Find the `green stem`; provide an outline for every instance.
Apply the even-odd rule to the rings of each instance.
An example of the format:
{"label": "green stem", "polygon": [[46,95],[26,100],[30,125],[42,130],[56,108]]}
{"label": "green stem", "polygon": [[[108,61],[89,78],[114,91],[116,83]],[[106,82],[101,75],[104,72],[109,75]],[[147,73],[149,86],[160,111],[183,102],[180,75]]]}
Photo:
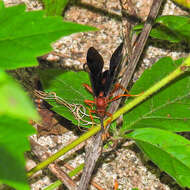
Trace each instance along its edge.
{"label": "green stem", "polygon": [[[75,176],[77,174],[84,168],[84,164],[82,164],[80,165],[73,170],[68,173],[68,176],[71,177]],[[53,190],[61,185],[63,183],[59,180],[55,181],[55,182],[44,189],[42,190]]]}
{"label": "green stem", "polygon": [[63,155],[78,145],[82,142],[84,142],[86,140],[90,137],[97,133],[101,128],[100,124],[95,127],[91,128],[92,129],[82,135],[70,144],[63,148],[59,151],[48,158],[44,161],[40,163],[35,167],[30,170],[27,174],[28,177],[32,176],[34,173],[44,168],[49,164],[53,162],[61,156]]}
{"label": "green stem", "polygon": [[[104,125],[106,125],[108,122],[116,120],[119,116],[127,112],[143,101],[151,95],[153,94],[169,83],[176,78],[181,75],[189,69],[190,65],[190,55],[184,62],[184,63],[171,73],[153,86],[146,91],[140,96],[136,98],[127,104],[112,115],[112,117],[108,118],[104,121]],[[36,172],[45,167],[49,164],[51,163],[61,156],[75,147],[82,142],[83,142],[98,132],[101,128],[101,126],[99,125],[97,125],[81,136],[70,144],[59,151],[55,154],[51,156],[46,160],[40,163],[34,168],[27,173],[28,178],[29,177],[33,175]]]}
{"label": "green stem", "polygon": [[[188,69],[189,71],[190,63],[190,55],[178,68],[161,80],[151,87],[140,96],[139,96],[124,106],[114,113],[111,119],[112,119],[112,121],[116,120],[118,117],[127,112],[146,99],[150,96],[155,93],[163,87],[165,86],[173,80],[175,79],[186,72]],[[110,119],[111,118],[107,118],[104,122],[105,125]]]}

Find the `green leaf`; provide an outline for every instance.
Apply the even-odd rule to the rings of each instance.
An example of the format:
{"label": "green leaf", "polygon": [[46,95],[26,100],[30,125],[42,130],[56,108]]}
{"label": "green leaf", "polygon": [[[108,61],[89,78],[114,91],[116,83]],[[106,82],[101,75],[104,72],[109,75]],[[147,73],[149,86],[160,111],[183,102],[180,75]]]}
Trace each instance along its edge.
{"label": "green leaf", "polygon": [[86,31],[95,30],[95,28],[93,27],[67,22],[62,20],[62,17],[47,17],[44,15],[45,11],[40,11],[26,12],[24,5],[15,6],[6,8],[4,8],[2,0],[0,3],[0,21],[1,25],[0,36],[0,59],[1,61],[0,68],[7,69],[13,69],[17,68],[30,66],[34,66],[38,65],[36,58],[41,55],[45,54],[52,50],[50,44],[54,41],[58,39],[63,36],[69,35],[76,32],[82,32]]}
{"label": "green leaf", "polygon": [[[124,133],[128,130],[140,128],[158,128],[177,132],[184,131],[189,131],[190,127],[190,118],[189,111],[190,105],[189,101],[190,95],[190,75],[186,74],[176,80],[165,87],[155,94],[150,97],[138,106],[128,113],[124,115],[124,124],[122,130]],[[166,76],[178,66],[182,63],[182,59],[174,62],[171,58],[167,57],[161,59],[153,65],[151,69],[146,70],[141,77],[135,84],[129,94],[138,94],[142,92],[150,87],[161,79]]]}
{"label": "green leaf", "polygon": [[62,15],[63,12],[65,8],[69,1],[70,0],[43,0],[43,1],[45,5],[45,7],[46,15],[50,15],[53,16],[58,15]]}
{"label": "green leaf", "polygon": [[179,43],[181,40],[180,36],[177,34],[170,30],[166,27],[160,25],[156,25],[156,27],[151,30],[150,35],[151,37],[162,40],[166,40],[173,43]]}
{"label": "green leaf", "polygon": [[[58,104],[54,99],[54,101],[50,100],[48,102],[53,106],[52,110],[53,110],[69,120],[71,120],[74,124],[78,124],[78,123],[72,112],[72,110],[76,113],[76,105],[81,105],[85,107],[87,107],[87,106],[84,102],[85,99],[88,99],[93,100],[93,96],[82,86],[83,83],[87,83],[90,84],[88,74],[85,72],[62,71],[53,69],[48,69],[50,70],[40,71],[39,77],[40,75],[43,87],[46,93],[51,92],[55,92],[57,96],[61,98],[68,103],[71,108],[73,108],[71,110],[67,107],[62,104]],[[83,119],[88,120],[86,121],[91,121],[89,117],[84,117]],[[86,114],[89,114],[88,110],[86,110]]]}
{"label": "green leaf", "polygon": [[190,17],[188,16],[178,16],[170,15],[168,16],[163,16],[159,17],[156,19],[156,23],[160,23],[163,26],[167,27],[171,32],[171,36],[177,36],[180,40],[181,41],[187,41],[189,44],[190,32]]}
{"label": "green leaf", "polygon": [[177,3],[178,3],[178,4],[190,9],[190,1],[186,0],[172,0]]}
{"label": "green leaf", "polygon": [[19,118],[27,120],[28,119],[38,120],[40,118],[39,117],[34,106],[27,95],[23,90],[18,83],[17,83],[9,76],[3,71],[0,70],[0,115],[5,114],[6,114],[18,117]]}
{"label": "green leaf", "polygon": [[[178,43],[182,41],[185,41],[189,43],[190,35],[190,17],[188,16],[178,16],[170,15],[168,16],[162,16],[158,17],[155,21],[155,24],[152,29],[150,33],[150,35],[153,39],[154,38],[162,40],[166,40],[173,43]],[[138,24],[140,25],[136,25],[133,29],[137,34],[142,30],[143,26],[142,24]]]}
{"label": "green leaf", "polygon": [[159,129],[149,128],[144,128],[142,129],[137,129],[130,133],[125,136],[128,138],[130,138],[136,141],[137,145],[143,150],[154,163],[158,165],[160,169],[165,171],[171,176],[183,187],[190,187],[190,156],[189,158],[190,152],[190,141],[178,135],[174,134],[171,132]]}
{"label": "green leaf", "polygon": [[34,134],[35,132],[34,128],[25,121],[6,115],[0,115],[0,156],[0,181],[11,186],[18,190],[28,190],[30,189],[28,185],[27,180],[25,169],[25,165],[24,152],[30,149],[30,147],[27,136]]}

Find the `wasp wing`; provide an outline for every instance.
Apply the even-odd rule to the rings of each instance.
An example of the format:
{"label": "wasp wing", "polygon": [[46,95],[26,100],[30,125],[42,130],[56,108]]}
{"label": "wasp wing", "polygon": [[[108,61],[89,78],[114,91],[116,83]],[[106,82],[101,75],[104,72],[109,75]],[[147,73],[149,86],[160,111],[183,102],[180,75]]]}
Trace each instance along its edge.
{"label": "wasp wing", "polygon": [[117,72],[122,59],[123,41],[114,52],[112,55],[111,59],[110,60],[110,67],[107,74],[106,75],[106,81],[105,85],[104,96],[108,96],[106,95],[108,94],[113,83],[115,78],[115,76]]}
{"label": "wasp wing", "polygon": [[88,49],[87,56],[87,64],[89,68],[90,72],[90,75],[91,85],[95,96],[97,97],[102,90],[102,71],[104,64],[103,58],[102,57],[95,48],[91,47]]}

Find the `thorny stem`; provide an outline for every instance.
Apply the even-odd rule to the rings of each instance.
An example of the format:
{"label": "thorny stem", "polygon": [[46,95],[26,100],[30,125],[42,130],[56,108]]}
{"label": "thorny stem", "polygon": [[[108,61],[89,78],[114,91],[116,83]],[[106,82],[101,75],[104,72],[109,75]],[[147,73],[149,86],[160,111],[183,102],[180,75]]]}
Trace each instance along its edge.
{"label": "thorny stem", "polygon": [[[112,115],[113,116],[108,118],[104,121],[104,125],[109,122],[112,121],[116,120],[119,116],[127,112],[146,99],[150,96],[158,91],[163,87],[165,86],[173,80],[183,74],[190,69],[190,55],[179,67],[167,76],[158,82],[146,91],[140,96],[136,98],[121,108]],[[41,169],[45,168],[47,165],[53,162],[61,156],[63,155],[75,147],[82,142],[86,140],[90,137],[97,133],[101,128],[100,124],[99,126],[98,124],[97,126],[95,126],[87,132],[85,133],[77,139],[67,146],[63,148],[55,154],[51,156],[47,159],[39,164],[28,172],[26,176],[31,177],[33,174]]]}

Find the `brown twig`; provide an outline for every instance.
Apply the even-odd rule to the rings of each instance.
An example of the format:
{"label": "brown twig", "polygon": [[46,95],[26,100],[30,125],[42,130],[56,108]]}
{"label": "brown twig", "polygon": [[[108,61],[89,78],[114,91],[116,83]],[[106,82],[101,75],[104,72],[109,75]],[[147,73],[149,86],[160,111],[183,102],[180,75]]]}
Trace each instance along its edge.
{"label": "brown twig", "polygon": [[[85,165],[79,184],[78,189],[76,190],[86,190],[88,187],[93,171],[95,167],[96,163],[100,156],[102,151],[103,140],[102,139],[102,134],[105,131],[101,130],[96,134],[95,139],[91,145],[91,146],[86,154]],[[103,119],[101,119],[101,121],[102,129],[104,128],[103,125]]]}
{"label": "brown twig", "polygon": [[70,190],[75,190],[77,186],[76,185],[72,179],[71,181],[71,178],[62,170],[61,169],[57,164],[52,163],[52,165],[51,163],[48,167],[54,175],[56,175],[57,178],[64,183],[65,186]]}
{"label": "brown twig", "polygon": [[[153,0],[152,6],[151,6],[149,14],[146,21],[144,25],[144,27],[134,47],[132,51],[131,60],[130,58],[125,74],[122,76],[124,76],[121,81],[121,85],[125,87],[127,87],[132,78],[136,67],[142,53],[147,40],[152,27],[153,23],[155,19],[158,14],[159,10],[163,0]],[[121,99],[119,99],[111,104],[109,111],[110,113],[114,113],[118,108],[121,102]],[[122,88],[121,90],[118,90],[114,96],[116,96],[123,93],[123,92]]]}
{"label": "brown twig", "polygon": [[[131,60],[132,50],[133,45],[131,37],[131,30],[134,24],[136,24],[139,20],[133,5],[131,1],[132,0],[120,0],[121,11],[122,15],[122,31],[125,41],[125,45],[127,49],[126,56],[123,61],[127,62],[126,58],[127,59]],[[136,37],[136,35],[135,35],[132,37]],[[134,41],[136,38],[132,40]],[[124,65],[123,63],[122,68]]]}
{"label": "brown twig", "polygon": [[[97,188],[99,190],[106,190],[104,189],[93,180],[90,182],[95,188]],[[67,168],[69,170],[74,170],[74,168],[70,165],[66,163],[65,162],[64,167]]]}
{"label": "brown twig", "polygon": [[[136,44],[132,51],[132,54],[129,60],[129,64],[127,68],[126,73],[123,78],[121,82],[121,85],[125,87],[128,86],[129,83],[133,75],[135,69],[143,50],[149,35],[153,22],[157,15],[162,2],[162,0],[153,0],[152,6],[151,7],[150,12],[146,21],[144,27]],[[88,187],[89,182],[96,163],[101,154],[102,148],[102,135],[103,131],[101,130],[95,137],[92,148],[89,151],[86,156],[85,167],[77,190],[86,190]],[[110,109],[109,110],[110,114],[117,110],[121,100],[120,100],[113,102]],[[116,95],[123,93],[121,91],[118,91]],[[131,28],[130,25],[129,28]],[[127,51],[130,52],[130,50]]]}
{"label": "brown twig", "polygon": [[[48,166],[48,167],[53,174],[56,175],[57,178],[61,180],[66,187],[70,190],[74,190],[76,189],[76,185],[74,181],[65,173],[61,170],[57,164],[53,163]],[[32,148],[32,150],[38,158],[42,161],[48,158],[50,155],[46,149],[47,148],[45,148],[41,145],[36,142],[31,138],[30,137],[30,141]]]}

